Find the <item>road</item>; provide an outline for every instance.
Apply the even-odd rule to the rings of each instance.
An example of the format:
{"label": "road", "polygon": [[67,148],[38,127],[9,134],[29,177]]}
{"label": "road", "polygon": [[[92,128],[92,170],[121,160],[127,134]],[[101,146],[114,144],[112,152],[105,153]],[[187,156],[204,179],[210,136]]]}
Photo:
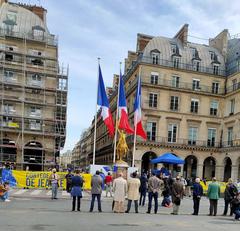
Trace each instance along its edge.
{"label": "road", "polygon": [[[124,229],[141,231],[145,230],[178,231],[204,231],[219,231],[226,230],[237,231],[240,227],[240,221],[234,221],[233,217],[228,216],[224,217],[220,215],[213,217],[207,216],[208,210],[208,199],[202,198],[199,216],[192,216],[192,200],[186,197],[182,202],[179,216],[170,215],[172,209],[160,207],[158,214],[146,214],[146,207],[141,207],[138,215],[134,213],[133,208],[129,214],[116,214],[111,212],[111,205],[112,199],[103,197],[102,204],[103,214],[96,211],[92,213],[88,213],[90,202],[88,193],[85,193],[85,198],[83,198],[81,205],[81,212],[71,212],[71,200],[68,195],[63,196],[59,194],[60,199],[56,200],[50,200],[49,195],[36,197],[32,191],[28,191],[14,195],[14,191],[12,191],[11,202],[7,203],[0,202],[0,230],[9,231],[36,231],[41,230],[46,231],[73,231],[77,230],[88,231],[88,230],[95,231],[119,231]],[[221,214],[223,210],[223,200],[219,200],[219,204],[218,213]]]}

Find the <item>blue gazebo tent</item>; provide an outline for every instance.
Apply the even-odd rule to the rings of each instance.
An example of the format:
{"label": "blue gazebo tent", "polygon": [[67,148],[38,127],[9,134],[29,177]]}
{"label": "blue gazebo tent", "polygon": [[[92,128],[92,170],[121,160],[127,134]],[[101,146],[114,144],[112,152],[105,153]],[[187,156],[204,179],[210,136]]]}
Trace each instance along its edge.
{"label": "blue gazebo tent", "polygon": [[151,163],[154,164],[160,163],[171,164],[184,164],[185,162],[184,160],[178,157],[171,153],[166,153],[161,156],[151,160]]}

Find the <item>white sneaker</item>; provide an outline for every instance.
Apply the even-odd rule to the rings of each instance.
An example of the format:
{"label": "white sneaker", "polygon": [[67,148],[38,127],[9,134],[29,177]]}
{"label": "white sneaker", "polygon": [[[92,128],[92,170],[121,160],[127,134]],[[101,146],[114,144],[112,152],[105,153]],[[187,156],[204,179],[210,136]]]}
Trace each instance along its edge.
{"label": "white sneaker", "polygon": [[12,200],[6,199],[5,202],[10,202]]}

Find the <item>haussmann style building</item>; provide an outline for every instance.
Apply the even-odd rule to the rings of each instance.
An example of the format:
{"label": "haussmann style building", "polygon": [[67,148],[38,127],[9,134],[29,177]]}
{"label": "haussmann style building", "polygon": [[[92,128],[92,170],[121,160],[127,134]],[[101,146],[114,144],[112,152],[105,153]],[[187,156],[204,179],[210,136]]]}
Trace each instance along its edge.
{"label": "haussmann style building", "polygon": [[[133,126],[133,106],[136,90],[137,76],[141,75],[142,85],[142,116],[143,124],[147,133],[147,141],[137,138],[135,164],[140,170],[146,172],[155,167],[150,162],[150,160],[167,152],[170,152],[186,160],[184,166],[171,166],[172,173],[179,172],[186,177],[198,177],[209,179],[215,175],[219,180],[224,181],[231,177],[235,180],[240,177],[240,71],[240,38],[236,36],[231,37],[226,29],[209,41],[209,45],[188,42],[188,26],[186,23],[173,38],[157,37],[141,34],[137,35],[136,51],[129,51],[125,63],[125,71],[124,78],[129,116]],[[112,164],[113,158],[113,141],[108,135],[103,121],[98,119],[97,126],[96,164]],[[116,110],[117,82],[115,78],[112,92],[109,99],[114,118]],[[130,165],[132,161],[133,136],[128,136],[127,140],[130,149],[125,159]],[[92,136],[90,147],[93,146],[93,122],[91,126]],[[92,147],[88,153],[88,159],[92,160]]]}
{"label": "haussmann style building", "polygon": [[52,35],[47,28],[46,15],[47,10],[41,7],[32,5],[11,3],[6,0],[0,0],[0,103],[1,107],[0,122],[0,163],[10,163],[12,167],[17,169],[44,170],[56,165],[56,159],[59,155],[60,150],[64,147],[66,132],[66,117],[67,95],[68,70],[59,67],[58,60],[58,44],[56,36]]}

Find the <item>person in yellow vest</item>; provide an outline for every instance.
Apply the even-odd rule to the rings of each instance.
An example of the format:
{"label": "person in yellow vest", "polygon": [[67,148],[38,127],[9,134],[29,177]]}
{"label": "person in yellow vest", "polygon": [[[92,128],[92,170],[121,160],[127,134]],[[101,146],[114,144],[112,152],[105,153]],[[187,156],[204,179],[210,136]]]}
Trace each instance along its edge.
{"label": "person in yellow vest", "polygon": [[59,176],[56,172],[56,171],[55,167],[53,170],[52,168],[52,172],[49,177],[49,183],[52,187],[52,199],[58,199],[57,196],[58,189],[59,185],[59,180],[60,180]]}

